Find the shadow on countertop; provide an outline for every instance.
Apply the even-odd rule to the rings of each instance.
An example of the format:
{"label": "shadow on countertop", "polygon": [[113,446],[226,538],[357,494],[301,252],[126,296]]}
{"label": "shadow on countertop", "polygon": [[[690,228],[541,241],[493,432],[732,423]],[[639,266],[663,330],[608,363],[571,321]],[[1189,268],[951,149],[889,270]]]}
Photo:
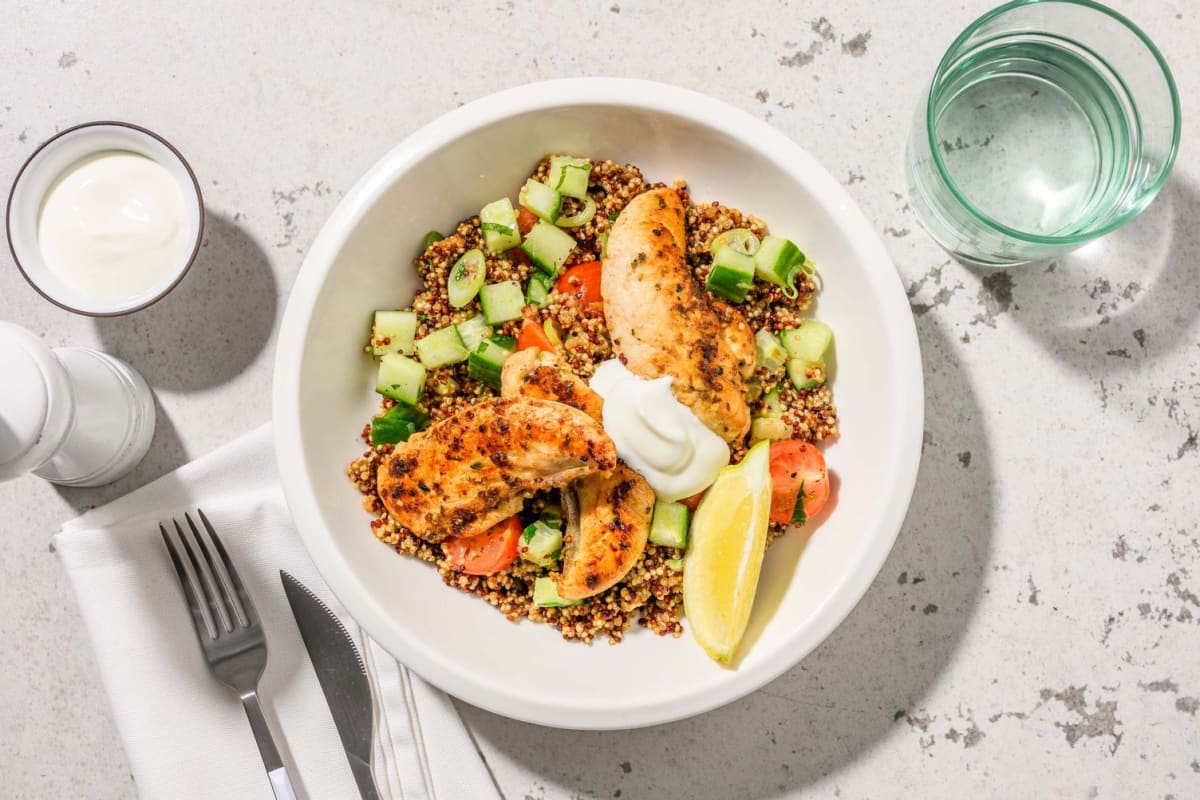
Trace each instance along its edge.
{"label": "shadow on countertop", "polygon": [[[512,721],[460,703],[459,707],[486,751],[495,748],[533,774],[586,796],[631,798],[774,797],[798,791],[861,757],[912,712],[951,659],[973,617],[987,566],[994,523],[993,469],[979,401],[936,314],[918,317],[926,392],[924,454],[908,517],[894,548],[863,600],[831,636],[798,665],[754,694],[700,717],[647,729],[615,732],[583,732],[556,730]],[[539,796],[539,786],[515,787],[510,797]]]}
{"label": "shadow on countertop", "polygon": [[1058,259],[999,272],[975,270],[1001,303],[1012,302],[1011,318],[1057,360],[1081,374],[1099,376],[1129,372],[1184,347],[1194,347],[1197,337],[1194,331],[1200,318],[1200,191],[1177,174],[1144,213],[1123,228]]}
{"label": "shadow on countertop", "polygon": [[129,362],[144,376],[152,388],[182,391],[207,389],[224,384],[245,370],[265,347],[273,330],[278,302],[277,286],[267,254],[241,227],[225,217],[206,208],[206,226],[203,245],[195,263],[178,287],[162,300],[144,310],[126,316],[95,319],[96,330],[105,350]]}

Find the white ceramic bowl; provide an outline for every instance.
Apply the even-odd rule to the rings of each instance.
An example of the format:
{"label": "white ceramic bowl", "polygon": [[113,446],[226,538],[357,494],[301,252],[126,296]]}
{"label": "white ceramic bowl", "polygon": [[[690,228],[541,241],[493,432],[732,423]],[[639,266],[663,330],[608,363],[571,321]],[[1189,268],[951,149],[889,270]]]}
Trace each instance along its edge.
{"label": "white ceramic bowl", "polygon": [[[794,142],[752,116],[700,94],[656,83],[613,79],[574,79],[529,85],[491,95],[447,114],[415,133],[379,161],[343,199],[314,242],[292,290],[280,333],[274,383],[275,440],[283,486],[303,540],[332,591],[372,636],[425,679],[468,702],[506,716],[550,726],[587,729],[631,728],[678,719],[718,707],[767,683],[812,651],[852,609],[877,574],[902,524],[916,477],[922,433],[922,373],[915,328],[901,283],[874,230],[839,184]],[[364,449],[357,433],[378,406],[372,361],[361,353],[373,309],[405,306],[419,284],[411,264],[426,230],[446,230],[496,197],[511,195],[546,152],[566,152],[636,164],[652,180],[687,179],[697,200],[715,199],[763,217],[775,232],[796,240],[817,263],[826,283],[815,312],[836,330],[835,400],[840,413],[843,437],[826,451],[837,493],[811,538],[794,530],[767,552],[752,620],[734,669],[717,666],[686,633],[680,641],[633,628],[621,645],[565,643],[554,629],[524,621],[514,625],[480,599],[446,588],[430,565],[393,554],[371,536],[358,494],[345,475],[346,465]]]}
{"label": "white ceramic bowl", "polygon": [[[179,151],[159,135],[145,128],[125,122],[102,121],[81,124],[60,132],[39,146],[22,167],[13,183],[6,210],[6,225],[11,253],[19,269],[34,289],[46,299],[64,309],[84,315],[102,317],[123,315],[148,307],[170,292],[183,278],[196,258],[202,242],[204,225],[204,206],[199,184],[191,168]],[[61,280],[44,262],[38,242],[38,224],[44,200],[57,179],[83,159],[107,151],[132,152],[155,161],[169,173],[179,187],[187,217],[187,241],[191,244],[174,264],[169,264],[154,283],[134,295],[115,299],[98,298],[83,292]]]}

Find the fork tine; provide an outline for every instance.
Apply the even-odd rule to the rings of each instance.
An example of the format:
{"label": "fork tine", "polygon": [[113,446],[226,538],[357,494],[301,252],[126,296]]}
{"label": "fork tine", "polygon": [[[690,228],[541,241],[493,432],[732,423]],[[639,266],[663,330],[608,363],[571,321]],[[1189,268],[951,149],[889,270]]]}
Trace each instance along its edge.
{"label": "fork tine", "polygon": [[189,515],[185,513],[185,517],[194,534],[201,540],[210,558],[212,567],[230,607],[242,627],[249,627],[251,623],[250,616],[253,612],[252,604],[246,595],[244,589],[220,538],[202,510],[198,508],[197,512],[202,522],[202,528],[198,529]]}
{"label": "fork tine", "polygon": [[218,632],[202,593],[197,579],[189,559],[180,553],[178,547],[164,526],[160,522],[159,526],[161,535],[177,574],[180,585],[183,590],[198,634],[205,631],[210,639],[217,639]]}
{"label": "fork tine", "polygon": [[216,585],[210,565],[212,559],[199,541],[179,524],[177,520],[171,520],[197,573],[200,577],[202,586],[209,605],[218,619],[221,627],[226,633],[234,630],[226,603]]}

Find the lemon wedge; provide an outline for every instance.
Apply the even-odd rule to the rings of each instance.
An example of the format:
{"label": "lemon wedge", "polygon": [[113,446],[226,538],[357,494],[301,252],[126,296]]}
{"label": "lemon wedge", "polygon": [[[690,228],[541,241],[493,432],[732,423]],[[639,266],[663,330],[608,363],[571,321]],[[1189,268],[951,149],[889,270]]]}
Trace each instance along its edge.
{"label": "lemon wedge", "polygon": [[755,445],[739,464],[723,468],[695,512],[691,528],[691,540],[684,564],[683,593],[685,612],[696,640],[711,657],[724,664],[730,661],[746,629],[754,599],[763,558],[771,501],[769,441],[762,441]]}

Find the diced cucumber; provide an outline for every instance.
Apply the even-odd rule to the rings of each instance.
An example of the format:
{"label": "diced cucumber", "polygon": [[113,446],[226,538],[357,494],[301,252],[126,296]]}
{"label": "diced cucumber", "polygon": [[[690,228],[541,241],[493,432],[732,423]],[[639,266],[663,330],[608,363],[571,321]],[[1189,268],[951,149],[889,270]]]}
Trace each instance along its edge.
{"label": "diced cucumber", "polygon": [[493,325],[520,318],[525,303],[524,296],[519,283],[513,279],[497,283],[485,285],[479,291],[480,302],[485,320],[489,325]]}
{"label": "diced cucumber", "polygon": [[758,366],[773,372],[783,367],[788,358],[788,353],[781,343],[779,337],[764,328],[755,333],[756,353],[756,362]]}
{"label": "diced cucumber", "polygon": [[782,416],[782,403],[780,397],[780,390],[777,386],[763,398],[763,410],[760,416],[774,418],[778,418]]}
{"label": "diced cucumber", "polygon": [[499,390],[503,364],[513,351],[498,344],[495,340],[484,339],[468,357],[468,375],[473,379],[486,384]]}
{"label": "diced cucumber", "polygon": [[824,364],[821,360],[810,361],[802,359],[794,358],[787,363],[787,373],[792,383],[797,389],[806,390],[817,388],[824,382],[807,376],[807,371],[812,365],[824,369]]}
{"label": "diced cucumber", "polygon": [[754,259],[728,245],[723,245],[714,253],[712,268],[708,276],[706,284],[707,289],[725,298],[738,303],[743,302],[753,282],[755,267]]}
{"label": "diced cucumber", "polygon": [[546,221],[540,221],[527,233],[521,248],[538,267],[552,277],[556,277],[560,269],[577,245],[575,238]]}
{"label": "diced cucumber", "polygon": [[486,261],[483,253],[478,249],[472,249],[465,253],[450,270],[447,281],[447,292],[450,305],[455,308],[463,308],[471,302],[484,284],[486,276]]}
{"label": "diced cucumber", "polygon": [[736,228],[724,232],[715,237],[710,244],[710,251],[714,254],[722,247],[728,245],[737,251],[750,256],[754,256],[760,248],[760,242],[757,236],[747,228]]}
{"label": "diced cucumber", "polygon": [[525,299],[527,303],[538,308],[543,308],[549,303],[549,290],[548,285],[549,281],[548,277],[541,273],[535,273],[531,277],[526,289]]}
{"label": "diced cucumber", "polygon": [[392,444],[408,440],[410,436],[426,427],[429,422],[429,415],[414,406],[397,403],[384,414],[373,419],[371,425],[371,445]]}
{"label": "diced cucumber", "polygon": [[469,351],[465,346],[456,326],[450,326],[434,331],[416,342],[417,354],[422,364],[428,369],[432,369],[447,365],[465,361],[469,355]]}
{"label": "diced cucumber", "polygon": [[435,230],[430,230],[425,235],[422,242],[422,252],[426,251],[433,245],[441,241],[445,238],[441,233]]}
{"label": "diced cucumber", "polygon": [[407,311],[379,310],[374,313],[371,340],[372,353],[376,356],[381,356],[387,353],[397,353],[412,354],[418,321],[416,313]]}
{"label": "diced cucumber", "polygon": [[534,583],[533,599],[536,606],[546,608],[566,607],[579,605],[584,601],[578,600],[569,601],[562,598],[557,591],[557,587],[552,578],[547,576],[537,577]]}
{"label": "diced cucumber", "polygon": [[563,155],[551,156],[547,184],[561,194],[581,199],[586,197],[590,173],[592,166],[590,161]]}
{"label": "diced cucumber", "polygon": [[797,294],[793,282],[796,274],[805,260],[805,255],[789,240],[781,237],[767,236],[762,241],[758,251],[754,254],[756,274],[761,280],[783,287],[788,297],[793,297]]}
{"label": "diced cucumber", "polygon": [[397,353],[388,353],[381,357],[375,390],[380,394],[410,405],[417,405],[423,391],[426,374],[426,368],[412,359]]}
{"label": "diced cucumber", "polygon": [[489,253],[498,253],[520,245],[520,234],[518,230],[516,214],[509,198],[505,197],[484,206],[480,213],[481,227],[484,235],[485,247]]}
{"label": "diced cucumber", "polygon": [[583,208],[574,214],[567,216],[560,216],[555,224],[559,227],[564,228],[572,228],[579,227],[588,223],[594,217],[596,209],[596,202],[590,197],[585,197]]}
{"label": "diced cucumber", "polygon": [[553,565],[557,561],[562,549],[563,541],[562,533],[556,529],[539,520],[525,528],[519,550],[520,555],[526,560],[539,566],[548,567]]}
{"label": "diced cucumber", "polygon": [[561,213],[562,197],[560,193],[549,186],[533,179],[528,179],[520,191],[519,196],[519,203],[542,219],[552,224],[557,221]]}
{"label": "diced cucumber", "polygon": [[763,395],[763,389],[761,384],[756,378],[752,377],[746,381],[746,398],[749,403],[757,400]]}
{"label": "diced cucumber", "polygon": [[474,352],[490,329],[483,316],[479,314],[456,325],[463,344],[469,352]]}
{"label": "diced cucumber", "polygon": [[677,557],[666,560],[665,565],[670,569],[676,572],[683,572],[684,566],[684,559]]}
{"label": "diced cucumber", "polygon": [[650,542],[656,545],[682,549],[687,547],[688,530],[690,517],[689,508],[681,503],[656,500],[654,507],[649,537]]}
{"label": "diced cucumber", "polygon": [[812,362],[823,360],[832,341],[834,331],[826,324],[816,320],[805,320],[799,328],[784,331],[780,334],[781,342],[791,358]]}
{"label": "diced cucumber", "polygon": [[751,443],[764,440],[775,441],[781,441],[791,439],[793,435],[793,430],[783,419],[772,417],[757,417],[752,420],[750,435]]}

